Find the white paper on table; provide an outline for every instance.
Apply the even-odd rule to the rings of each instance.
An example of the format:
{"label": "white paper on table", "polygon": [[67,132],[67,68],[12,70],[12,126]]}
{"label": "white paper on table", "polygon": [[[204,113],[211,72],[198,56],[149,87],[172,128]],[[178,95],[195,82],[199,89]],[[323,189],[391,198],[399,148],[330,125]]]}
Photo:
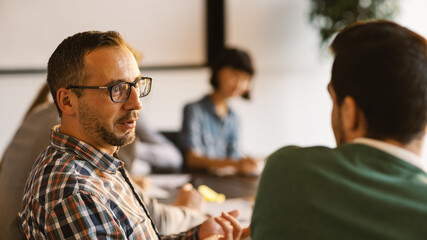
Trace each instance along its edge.
{"label": "white paper on table", "polygon": [[162,188],[171,189],[177,188],[180,187],[191,180],[191,178],[190,174],[154,174],[146,176],[148,177],[148,178],[151,182],[153,186],[157,186]]}
{"label": "white paper on table", "polygon": [[206,207],[206,214],[208,214],[212,216],[220,216],[222,211],[223,212],[230,212],[230,211],[238,209],[240,211],[240,215],[237,218],[244,228],[245,227],[249,226],[251,220],[253,201],[248,200],[246,199],[238,198],[234,198],[232,199],[227,199],[223,202],[219,203],[215,202],[207,202]]}
{"label": "white paper on table", "polygon": [[166,190],[160,187],[153,184],[146,190],[145,191],[148,197],[152,198],[161,199],[166,199],[170,197],[170,193]]}

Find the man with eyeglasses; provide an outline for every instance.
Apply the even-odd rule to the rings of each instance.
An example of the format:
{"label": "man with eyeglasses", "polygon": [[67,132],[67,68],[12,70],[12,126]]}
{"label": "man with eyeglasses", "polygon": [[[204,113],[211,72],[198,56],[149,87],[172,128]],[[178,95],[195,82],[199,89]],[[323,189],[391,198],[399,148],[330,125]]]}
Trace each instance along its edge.
{"label": "man with eyeglasses", "polygon": [[[1,215],[0,222],[0,240],[6,239],[7,230],[8,226],[13,226],[12,220],[16,221],[17,213],[20,209],[22,197],[27,178],[34,162],[38,156],[50,143],[50,129],[61,122],[55,105],[49,97],[50,93],[47,81],[40,90],[27,113],[5,151],[0,161],[0,211]],[[139,118],[136,123],[135,131],[136,139],[130,144],[121,148],[118,152],[119,159],[124,162],[124,166],[131,175],[131,179],[144,189],[150,188],[149,182],[144,176],[153,170],[170,171],[181,169],[182,156],[177,147],[160,133],[149,128],[144,119]],[[141,195],[154,221],[159,232],[165,235],[183,231],[204,221],[206,217],[203,212],[205,204],[204,199],[196,189],[182,186],[178,193],[173,205],[164,204],[153,198],[149,198],[146,193]],[[131,46],[127,45],[139,65],[142,59],[142,54]]]}
{"label": "man with eyeglasses", "polygon": [[171,236],[160,236],[138,192],[123,166],[123,162],[116,158],[118,148],[132,142],[135,137],[135,122],[139,116],[139,111],[142,107],[140,98],[146,96],[151,90],[151,78],[142,77],[136,62],[121,36],[115,32],[82,32],[67,38],[56,49],[49,60],[47,80],[62,123],[52,129],[50,146],[36,160],[26,185],[20,216],[21,227],[28,239],[158,239],[204,239],[208,237],[221,235],[228,239],[239,239],[248,235],[248,229],[243,229],[235,218],[238,212],[225,213],[185,232]]}

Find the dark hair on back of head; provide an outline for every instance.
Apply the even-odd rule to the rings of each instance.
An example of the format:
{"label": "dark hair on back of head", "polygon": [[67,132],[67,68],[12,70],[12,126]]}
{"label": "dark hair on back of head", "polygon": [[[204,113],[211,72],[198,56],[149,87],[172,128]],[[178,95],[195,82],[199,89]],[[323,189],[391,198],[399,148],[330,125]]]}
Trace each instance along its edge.
{"label": "dark hair on back of head", "polygon": [[[56,96],[58,89],[72,85],[83,85],[90,74],[84,70],[84,59],[85,55],[98,48],[108,46],[126,46],[125,41],[119,33],[112,31],[105,32],[97,31],[88,31],[86,32],[81,32],[67,38],[60,43],[49,59],[47,73],[47,81],[54,101],[57,107],[60,117],[62,113],[58,106]],[[80,89],[72,89],[80,97],[82,93]]]}
{"label": "dark hair on back of head", "polygon": [[[240,49],[234,48],[225,48],[217,55],[211,66],[211,73],[210,84],[214,89],[218,89],[219,85],[218,79],[218,75],[220,70],[225,67],[231,67],[237,70],[240,70],[245,72],[252,76],[254,75],[255,71],[250,57],[248,53]],[[246,99],[250,99],[250,92],[246,92],[241,96]]]}
{"label": "dark hair on back of head", "polygon": [[331,49],[335,55],[332,71],[331,84],[336,93],[337,103],[340,105],[346,96],[352,97],[363,112],[367,122],[367,137],[380,140],[393,139],[405,144],[424,135],[427,122],[427,51],[426,40],[419,35],[393,22],[381,20],[354,24],[341,31],[331,44]]}

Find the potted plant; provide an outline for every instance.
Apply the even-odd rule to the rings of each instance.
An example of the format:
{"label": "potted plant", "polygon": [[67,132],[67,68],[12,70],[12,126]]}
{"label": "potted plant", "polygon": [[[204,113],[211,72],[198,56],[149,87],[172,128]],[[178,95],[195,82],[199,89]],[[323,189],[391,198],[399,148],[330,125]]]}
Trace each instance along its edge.
{"label": "potted plant", "polygon": [[329,39],[336,33],[344,27],[357,21],[373,19],[392,19],[397,11],[397,0],[311,0],[310,21],[319,31],[322,45],[328,42]]}

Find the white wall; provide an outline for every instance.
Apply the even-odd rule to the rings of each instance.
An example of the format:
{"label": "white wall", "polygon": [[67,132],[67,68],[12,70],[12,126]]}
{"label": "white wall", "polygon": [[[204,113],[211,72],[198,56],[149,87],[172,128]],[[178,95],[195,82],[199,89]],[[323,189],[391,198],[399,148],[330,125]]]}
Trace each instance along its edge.
{"label": "white wall", "polygon": [[17,1],[11,0],[0,0],[0,28],[2,32],[0,40],[0,68],[15,68],[19,67],[36,68],[43,68],[52,52],[65,37],[81,31],[96,30],[106,31],[111,30],[119,31],[135,49],[143,49],[146,57],[146,64],[154,65],[175,64],[199,64],[204,62],[205,29],[204,20],[204,1],[196,0],[184,0],[180,1],[170,0],[157,1],[153,0],[126,0],[125,2],[113,0],[75,0],[71,1],[63,0],[21,0]]}
{"label": "white wall", "polygon": [[[246,48],[251,52],[257,66],[257,73],[254,79],[253,99],[249,102],[238,99],[232,103],[242,120],[242,136],[244,150],[253,155],[264,156],[281,146],[289,144],[334,146],[334,140],[330,124],[330,116],[331,104],[326,89],[329,78],[331,58],[325,49],[320,49],[317,33],[308,23],[309,0],[228,0],[226,5],[227,25],[227,44]],[[209,72],[206,68],[197,70],[153,71],[142,74],[153,77],[153,91],[143,102],[142,115],[154,129],[177,130],[181,127],[182,107],[184,103],[198,99],[211,88],[208,84]],[[0,95],[1,128],[0,143],[0,155],[18,126],[24,113],[44,80],[44,74],[37,75],[18,75],[0,76],[0,84],[2,91]],[[427,27],[420,21],[423,17],[422,11],[427,5],[423,0],[401,0],[401,12],[397,21],[427,37]],[[146,46],[139,50],[147,49],[151,46]]]}

